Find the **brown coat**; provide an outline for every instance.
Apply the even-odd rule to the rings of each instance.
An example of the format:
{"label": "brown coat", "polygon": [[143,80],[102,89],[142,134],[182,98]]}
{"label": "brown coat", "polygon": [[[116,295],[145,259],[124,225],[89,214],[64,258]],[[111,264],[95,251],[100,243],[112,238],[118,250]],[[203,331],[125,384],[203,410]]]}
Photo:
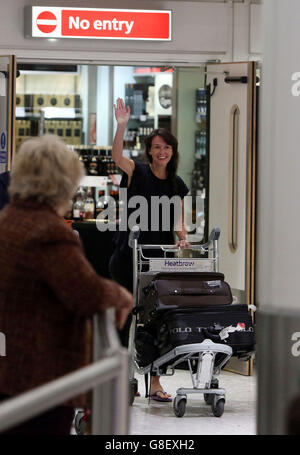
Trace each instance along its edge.
{"label": "brown coat", "polygon": [[88,332],[92,315],[113,305],[120,308],[120,293],[119,286],[109,280],[99,277],[85,258],[80,240],[72,230],[50,207],[30,201],[24,203],[16,202],[7,205],[0,213],[0,331],[6,336],[6,357],[0,357],[0,394],[14,395],[38,386],[86,365],[89,359],[90,343]]}

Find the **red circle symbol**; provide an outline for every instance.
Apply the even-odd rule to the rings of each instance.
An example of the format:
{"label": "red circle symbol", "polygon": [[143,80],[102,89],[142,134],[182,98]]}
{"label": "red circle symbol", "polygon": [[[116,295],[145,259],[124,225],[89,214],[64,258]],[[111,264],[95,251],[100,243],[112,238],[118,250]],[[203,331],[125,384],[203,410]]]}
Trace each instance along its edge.
{"label": "red circle symbol", "polygon": [[49,11],[45,11],[41,13],[37,16],[36,22],[37,26],[40,31],[44,33],[50,33],[54,31],[57,25],[57,20],[56,15]]}

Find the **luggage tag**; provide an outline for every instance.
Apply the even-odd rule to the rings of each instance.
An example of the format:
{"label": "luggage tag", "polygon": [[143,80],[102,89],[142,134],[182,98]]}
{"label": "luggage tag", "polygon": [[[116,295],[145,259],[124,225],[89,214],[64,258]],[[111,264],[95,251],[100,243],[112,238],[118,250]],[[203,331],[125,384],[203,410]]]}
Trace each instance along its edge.
{"label": "luggage tag", "polygon": [[238,331],[245,331],[245,324],[243,323],[238,323],[237,326],[229,326],[220,331],[219,336],[222,341],[229,337],[229,334]]}
{"label": "luggage tag", "polygon": [[205,284],[210,288],[214,288],[221,287],[221,281],[219,280],[216,280],[212,281],[206,281]]}

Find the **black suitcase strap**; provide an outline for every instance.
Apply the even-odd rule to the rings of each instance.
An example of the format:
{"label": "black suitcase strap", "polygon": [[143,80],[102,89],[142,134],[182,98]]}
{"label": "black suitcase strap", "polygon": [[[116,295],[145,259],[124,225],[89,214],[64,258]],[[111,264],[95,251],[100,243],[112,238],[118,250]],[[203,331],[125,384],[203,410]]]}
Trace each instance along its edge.
{"label": "black suitcase strap", "polygon": [[177,280],[181,278],[184,280],[189,279],[197,280],[201,281],[218,280],[224,281],[225,278],[223,273],[217,272],[191,272],[187,273],[179,272],[175,272],[169,273],[161,272],[157,274],[156,274],[153,279],[152,281],[161,280]]}
{"label": "black suitcase strap", "polygon": [[177,288],[171,291],[170,291],[169,295],[188,296],[195,296],[215,294],[213,289],[209,289],[203,288],[204,289],[186,288]]}
{"label": "black suitcase strap", "polygon": [[[248,309],[248,305],[246,304],[233,304],[229,305],[225,305],[213,306],[214,305],[209,306],[197,307],[197,312],[212,313],[216,313],[216,314],[225,312],[229,314],[232,313],[242,313],[243,315],[248,314],[250,314]],[[178,308],[176,309],[170,309],[170,312],[172,312],[172,314],[186,314],[191,313],[195,314],[195,308]],[[169,311],[167,311],[163,314],[165,318],[168,318]],[[169,308],[166,305],[165,309]]]}

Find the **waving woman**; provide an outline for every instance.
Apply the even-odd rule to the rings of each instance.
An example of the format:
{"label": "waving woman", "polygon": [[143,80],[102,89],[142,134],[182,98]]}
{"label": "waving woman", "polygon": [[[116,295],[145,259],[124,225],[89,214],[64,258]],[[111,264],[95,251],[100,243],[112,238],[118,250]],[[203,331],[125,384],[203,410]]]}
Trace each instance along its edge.
{"label": "waving woman", "polygon": [[[142,196],[146,199],[148,208],[148,229],[141,229],[139,244],[174,244],[174,237],[173,232],[175,223],[174,214],[169,204],[170,212],[168,213],[170,229],[164,229],[160,220],[158,230],[151,230],[152,223],[151,202],[152,198],[166,196],[170,199],[174,196],[179,196],[181,204],[181,224],[175,232],[178,238],[176,246],[184,248],[189,245],[186,239],[186,232],[183,214],[184,210],[183,199],[189,190],[181,178],[176,175],[178,163],[178,140],[166,129],[156,129],[145,139],[146,153],[148,160],[147,165],[123,156],[123,149],[124,135],[130,116],[130,107],[126,107],[122,99],[118,98],[114,106],[117,123],[117,128],[113,144],[112,157],[117,166],[123,170],[123,175],[120,186],[127,189],[127,200],[134,196]],[[110,262],[110,269],[113,279],[131,291],[133,286],[132,263],[132,252],[128,245],[129,230],[116,233],[115,240],[115,250]],[[158,376],[153,376],[151,380],[150,393],[154,399],[161,401],[170,401],[169,396],[160,385]],[[130,316],[124,328],[120,333],[121,341],[124,346],[128,346],[129,331],[131,319]],[[127,209],[128,217],[133,209]]]}

